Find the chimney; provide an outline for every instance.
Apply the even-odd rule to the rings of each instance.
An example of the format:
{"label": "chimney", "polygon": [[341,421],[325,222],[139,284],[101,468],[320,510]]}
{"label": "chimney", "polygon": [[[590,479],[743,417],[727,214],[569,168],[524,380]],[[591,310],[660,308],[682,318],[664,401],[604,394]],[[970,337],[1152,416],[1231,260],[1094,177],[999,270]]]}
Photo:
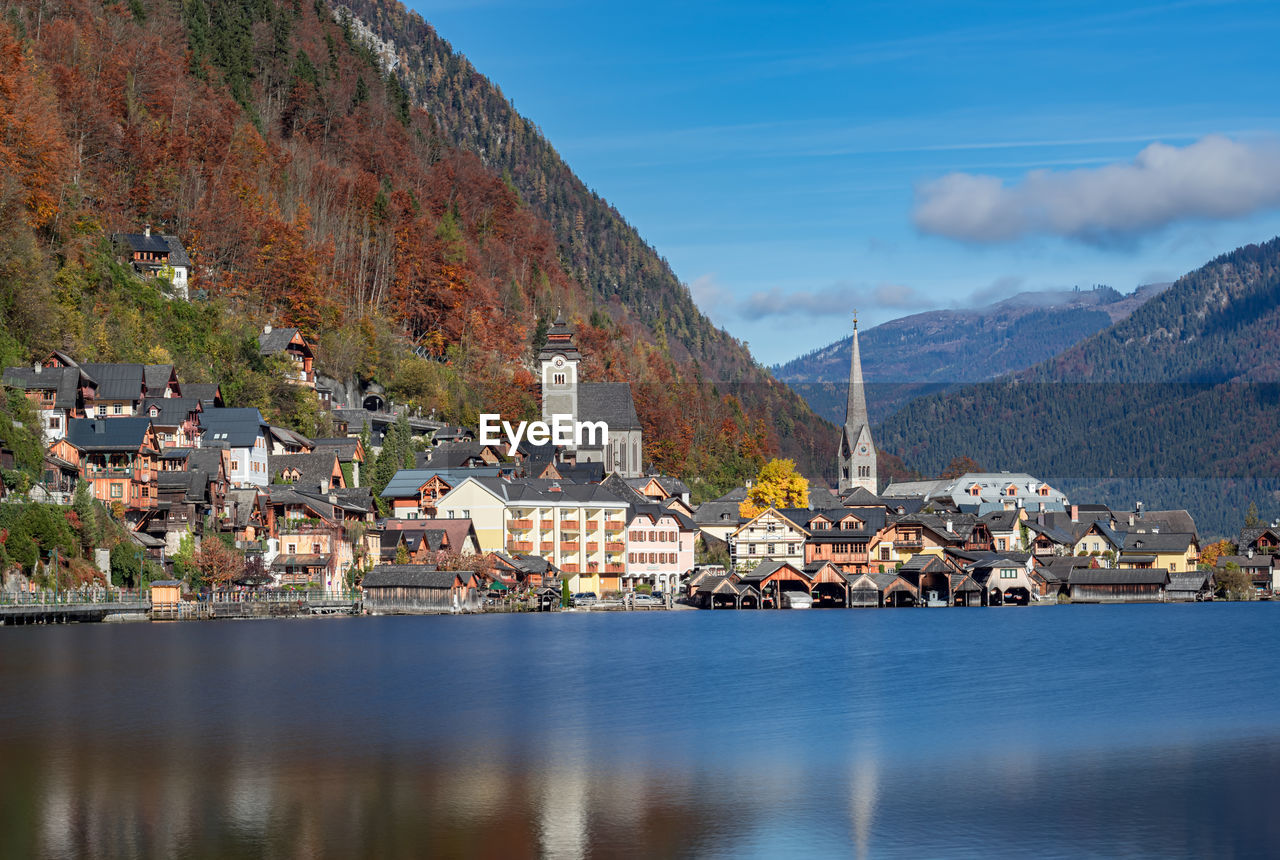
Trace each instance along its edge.
{"label": "chimney", "polygon": [[144,236],[149,238],[151,235],[151,228],[149,224],[144,225]]}
{"label": "chimney", "polygon": [[954,532],[954,521],[950,518],[945,521],[946,530],[949,532]]}
{"label": "chimney", "polygon": [[263,333],[266,334],[271,333],[273,327],[269,324],[263,326]]}
{"label": "chimney", "polygon": [[1133,513],[1129,513],[1128,524],[1131,527],[1133,527],[1135,523],[1135,517]]}
{"label": "chimney", "polygon": [[1070,509],[1071,517],[1071,522],[1075,523],[1079,523],[1079,508],[1078,504],[1073,504]]}
{"label": "chimney", "polygon": [[99,418],[94,424],[94,432],[98,434],[105,434],[105,420]]}
{"label": "chimney", "polygon": [[40,374],[42,371],[42,365],[38,362],[33,364],[33,370],[35,374]]}
{"label": "chimney", "polygon": [[1254,551],[1251,547],[1247,552],[1247,557],[1251,560],[1254,556]]}
{"label": "chimney", "polygon": [[1037,515],[1037,524],[1041,526],[1045,526],[1045,512],[1042,505],[1041,511]]}

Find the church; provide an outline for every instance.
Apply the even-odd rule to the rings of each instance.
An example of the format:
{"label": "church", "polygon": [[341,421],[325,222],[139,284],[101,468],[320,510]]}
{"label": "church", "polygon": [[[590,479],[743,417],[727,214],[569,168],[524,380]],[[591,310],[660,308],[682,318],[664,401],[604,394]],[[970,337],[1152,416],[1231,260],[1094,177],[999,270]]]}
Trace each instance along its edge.
{"label": "church", "polygon": [[579,368],[582,357],[573,340],[573,330],[560,315],[547,333],[547,339],[538,356],[541,374],[542,420],[550,424],[554,415],[571,415],[575,422],[605,422],[609,429],[607,441],[604,445],[567,446],[566,451],[571,452],[579,463],[602,462],[606,472],[616,472],[623,478],[642,477],[642,433],[629,384],[624,382],[584,383],[579,381]]}
{"label": "church", "polygon": [[876,452],[871,434],[865,398],[865,389],[861,365],[856,312],[853,319],[853,329],[851,349],[851,365],[847,395],[846,418],[841,433],[838,451],[838,491],[843,496],[846,492],[855,488],[863,488],[874,495],[877,490],[877,465]]}

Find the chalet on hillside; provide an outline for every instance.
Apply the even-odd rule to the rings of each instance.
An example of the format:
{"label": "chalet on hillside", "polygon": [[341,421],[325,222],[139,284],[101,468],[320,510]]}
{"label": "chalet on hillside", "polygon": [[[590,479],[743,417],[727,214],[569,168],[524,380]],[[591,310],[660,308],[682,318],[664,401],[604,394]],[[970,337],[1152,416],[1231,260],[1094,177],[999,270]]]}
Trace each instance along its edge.
{"label": "chalet on hillside", "polygon": [[297,328],[275,328],[267,324],[258,338],[260,354],[267,357],[283,354],[293,362],[293,371],[287,379],[291,383],[314,388],[316,383],[314,368],[314,355],[311,347]]}
{"label": "chalet on hillside", "polygon": [[134,271],[148,277],[161,277],[170,280],[175,298],[189,299],[189,286],[192,263],[178,236],[153,232],[148,224],[141,233],[114,233],[112,238],[116,245],[121,248]]}
{"label": "chalet on hillside", "polygon": [[158,498],[156,484],[160,447],[149,419],[143,417],[109,419],[71,419],[65,438],[53,443],[52,453],[61,460],[78,465],[81,478],[88,482],[96,498],[109,505],[118,501],[127,511],[141,511],[155,507]]}

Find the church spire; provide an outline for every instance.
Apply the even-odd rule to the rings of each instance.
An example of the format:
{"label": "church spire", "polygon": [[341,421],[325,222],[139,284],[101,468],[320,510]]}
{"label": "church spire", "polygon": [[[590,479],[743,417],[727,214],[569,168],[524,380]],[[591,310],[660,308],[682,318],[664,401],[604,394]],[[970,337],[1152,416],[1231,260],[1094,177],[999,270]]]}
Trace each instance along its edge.
{"label": "church spire", "polygon": [[853,330],[851,342],[851,361],[847,396],[846,419],[842,429],[838,452],[838,487],[841,492],[857,487],[862,487],[874,494],[877,488],[876,469],[876,454],[870,430],[865,397],[865,387],[861,364],[856,309],[853,314]]}

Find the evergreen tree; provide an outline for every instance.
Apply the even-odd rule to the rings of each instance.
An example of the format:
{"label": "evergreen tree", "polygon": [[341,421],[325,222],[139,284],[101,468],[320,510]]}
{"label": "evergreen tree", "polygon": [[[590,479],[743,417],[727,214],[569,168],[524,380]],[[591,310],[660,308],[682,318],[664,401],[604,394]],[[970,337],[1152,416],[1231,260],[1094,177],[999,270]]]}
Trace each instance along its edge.
{"label": "evergreen tree", "polygon": [[101,543],[102,537],[102,531],[95,502],[86,481],[79,481],[73,497],[72,509],[80,521],[80,533],[81,543],[86,552],[90,551]]}
{"label": "evergreen tree", "polygon": [[1246,528],[1254,528],[1260,525],[1259,511],[1255,502],[1251,501],[1247,511],[1244,524]]}

